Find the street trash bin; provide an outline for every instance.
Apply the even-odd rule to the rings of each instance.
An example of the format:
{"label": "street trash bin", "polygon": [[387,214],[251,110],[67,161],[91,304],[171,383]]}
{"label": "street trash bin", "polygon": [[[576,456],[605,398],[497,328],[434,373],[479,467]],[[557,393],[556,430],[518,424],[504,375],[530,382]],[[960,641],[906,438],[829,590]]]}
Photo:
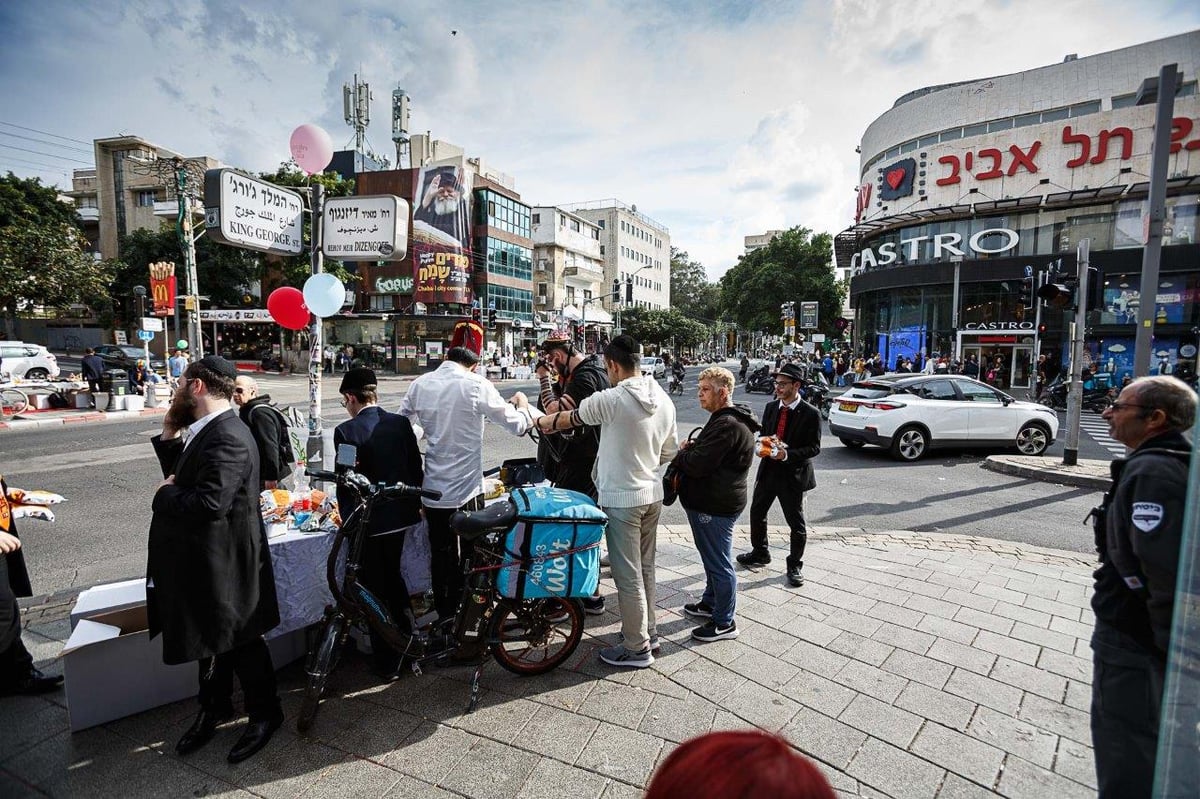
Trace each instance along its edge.
{"label": "street trash bin", "polygon": [[100,388],[101,392],[122,395],[126,394],[126,390],[128,385],[128,373],[123,369],[113,369],[103,370],[100,382]]}

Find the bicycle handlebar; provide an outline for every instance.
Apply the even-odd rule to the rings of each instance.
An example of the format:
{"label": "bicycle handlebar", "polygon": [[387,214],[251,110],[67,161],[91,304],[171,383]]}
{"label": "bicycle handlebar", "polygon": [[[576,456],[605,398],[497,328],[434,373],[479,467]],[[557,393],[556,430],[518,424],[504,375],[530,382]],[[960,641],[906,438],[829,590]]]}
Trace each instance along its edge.
{"label": "bicycle handlebar", "polygon": [[355,489],[359,494],[372,495],[378,494],[385,498],[392,498],[404,496],[423,497],[436,500],[442,498],[442,492],[430,489],[398,483],[390,485],[382,484],[372,484],[367,477],[349,469],[339,473],[315,469],[306,469],[305,474],[316,479],[332,482]]}

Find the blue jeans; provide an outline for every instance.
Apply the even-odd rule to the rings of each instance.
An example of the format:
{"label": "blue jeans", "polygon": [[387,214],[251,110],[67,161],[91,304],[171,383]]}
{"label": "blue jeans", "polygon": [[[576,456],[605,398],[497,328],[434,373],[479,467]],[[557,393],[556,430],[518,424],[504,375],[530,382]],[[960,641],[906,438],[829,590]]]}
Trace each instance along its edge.
{"label": "blue jeans", "polygon": [[713,622],[719,627],[727,627],[733,622],[736,605],[736,576],[733,564],[732,544],[734,523],[737,517],[722,517],[685,509],[706,575],[706,586],[701,602],[713,609]]}

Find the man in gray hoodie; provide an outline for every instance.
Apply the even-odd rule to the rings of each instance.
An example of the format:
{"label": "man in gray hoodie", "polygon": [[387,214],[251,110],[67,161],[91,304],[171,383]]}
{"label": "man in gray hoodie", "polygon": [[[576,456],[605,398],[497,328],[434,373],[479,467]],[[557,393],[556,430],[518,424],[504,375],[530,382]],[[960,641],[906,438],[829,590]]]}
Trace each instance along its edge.
{"label": "man in gray hoodie", "polygon": [[[655,612],[655,564],[656,538],[663,497],[660,468],[677,454],[675,406],[653,377],[640,374],[641,345],[631,337],[623,334],[612,339],[603,352],[611,388],[587,396],[576,409],[540,416],[535,422],[540,432],[549,433],[586,425],[603,427],[594,472],[600,505],[609,517],[606,537],[622,622],[622,644],[600,651],[601,660],[612,665],[642,668],[652,665],[657,642]],[[513,398],[515,405],[527,407],[527,400],[520,394]]]}

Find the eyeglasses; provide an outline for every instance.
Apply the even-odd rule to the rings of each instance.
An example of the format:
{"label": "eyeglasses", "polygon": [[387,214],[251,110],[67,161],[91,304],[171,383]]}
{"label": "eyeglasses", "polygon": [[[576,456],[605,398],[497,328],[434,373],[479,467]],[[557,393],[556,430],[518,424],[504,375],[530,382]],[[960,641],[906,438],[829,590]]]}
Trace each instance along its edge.
{"label": "eyeglasses", "polygon": [[787,380],[777,380],[773,383],[779,387],[786,387],[794,384],[795,381]]}
{"label": "eyeglasses", "polygon": [[233,390],[234,395],[235,394],[241,394],[246,393],[246,389],[239,387]]}
{"label": "eyeglasses", "polygon": [[1119,411],[1125,408],[1134,408],[1153,409],[1153,406],[1146,406],[1146,405],[1117,401],[1119,402],[1114,402],[1109,406],[1114,412]]}

